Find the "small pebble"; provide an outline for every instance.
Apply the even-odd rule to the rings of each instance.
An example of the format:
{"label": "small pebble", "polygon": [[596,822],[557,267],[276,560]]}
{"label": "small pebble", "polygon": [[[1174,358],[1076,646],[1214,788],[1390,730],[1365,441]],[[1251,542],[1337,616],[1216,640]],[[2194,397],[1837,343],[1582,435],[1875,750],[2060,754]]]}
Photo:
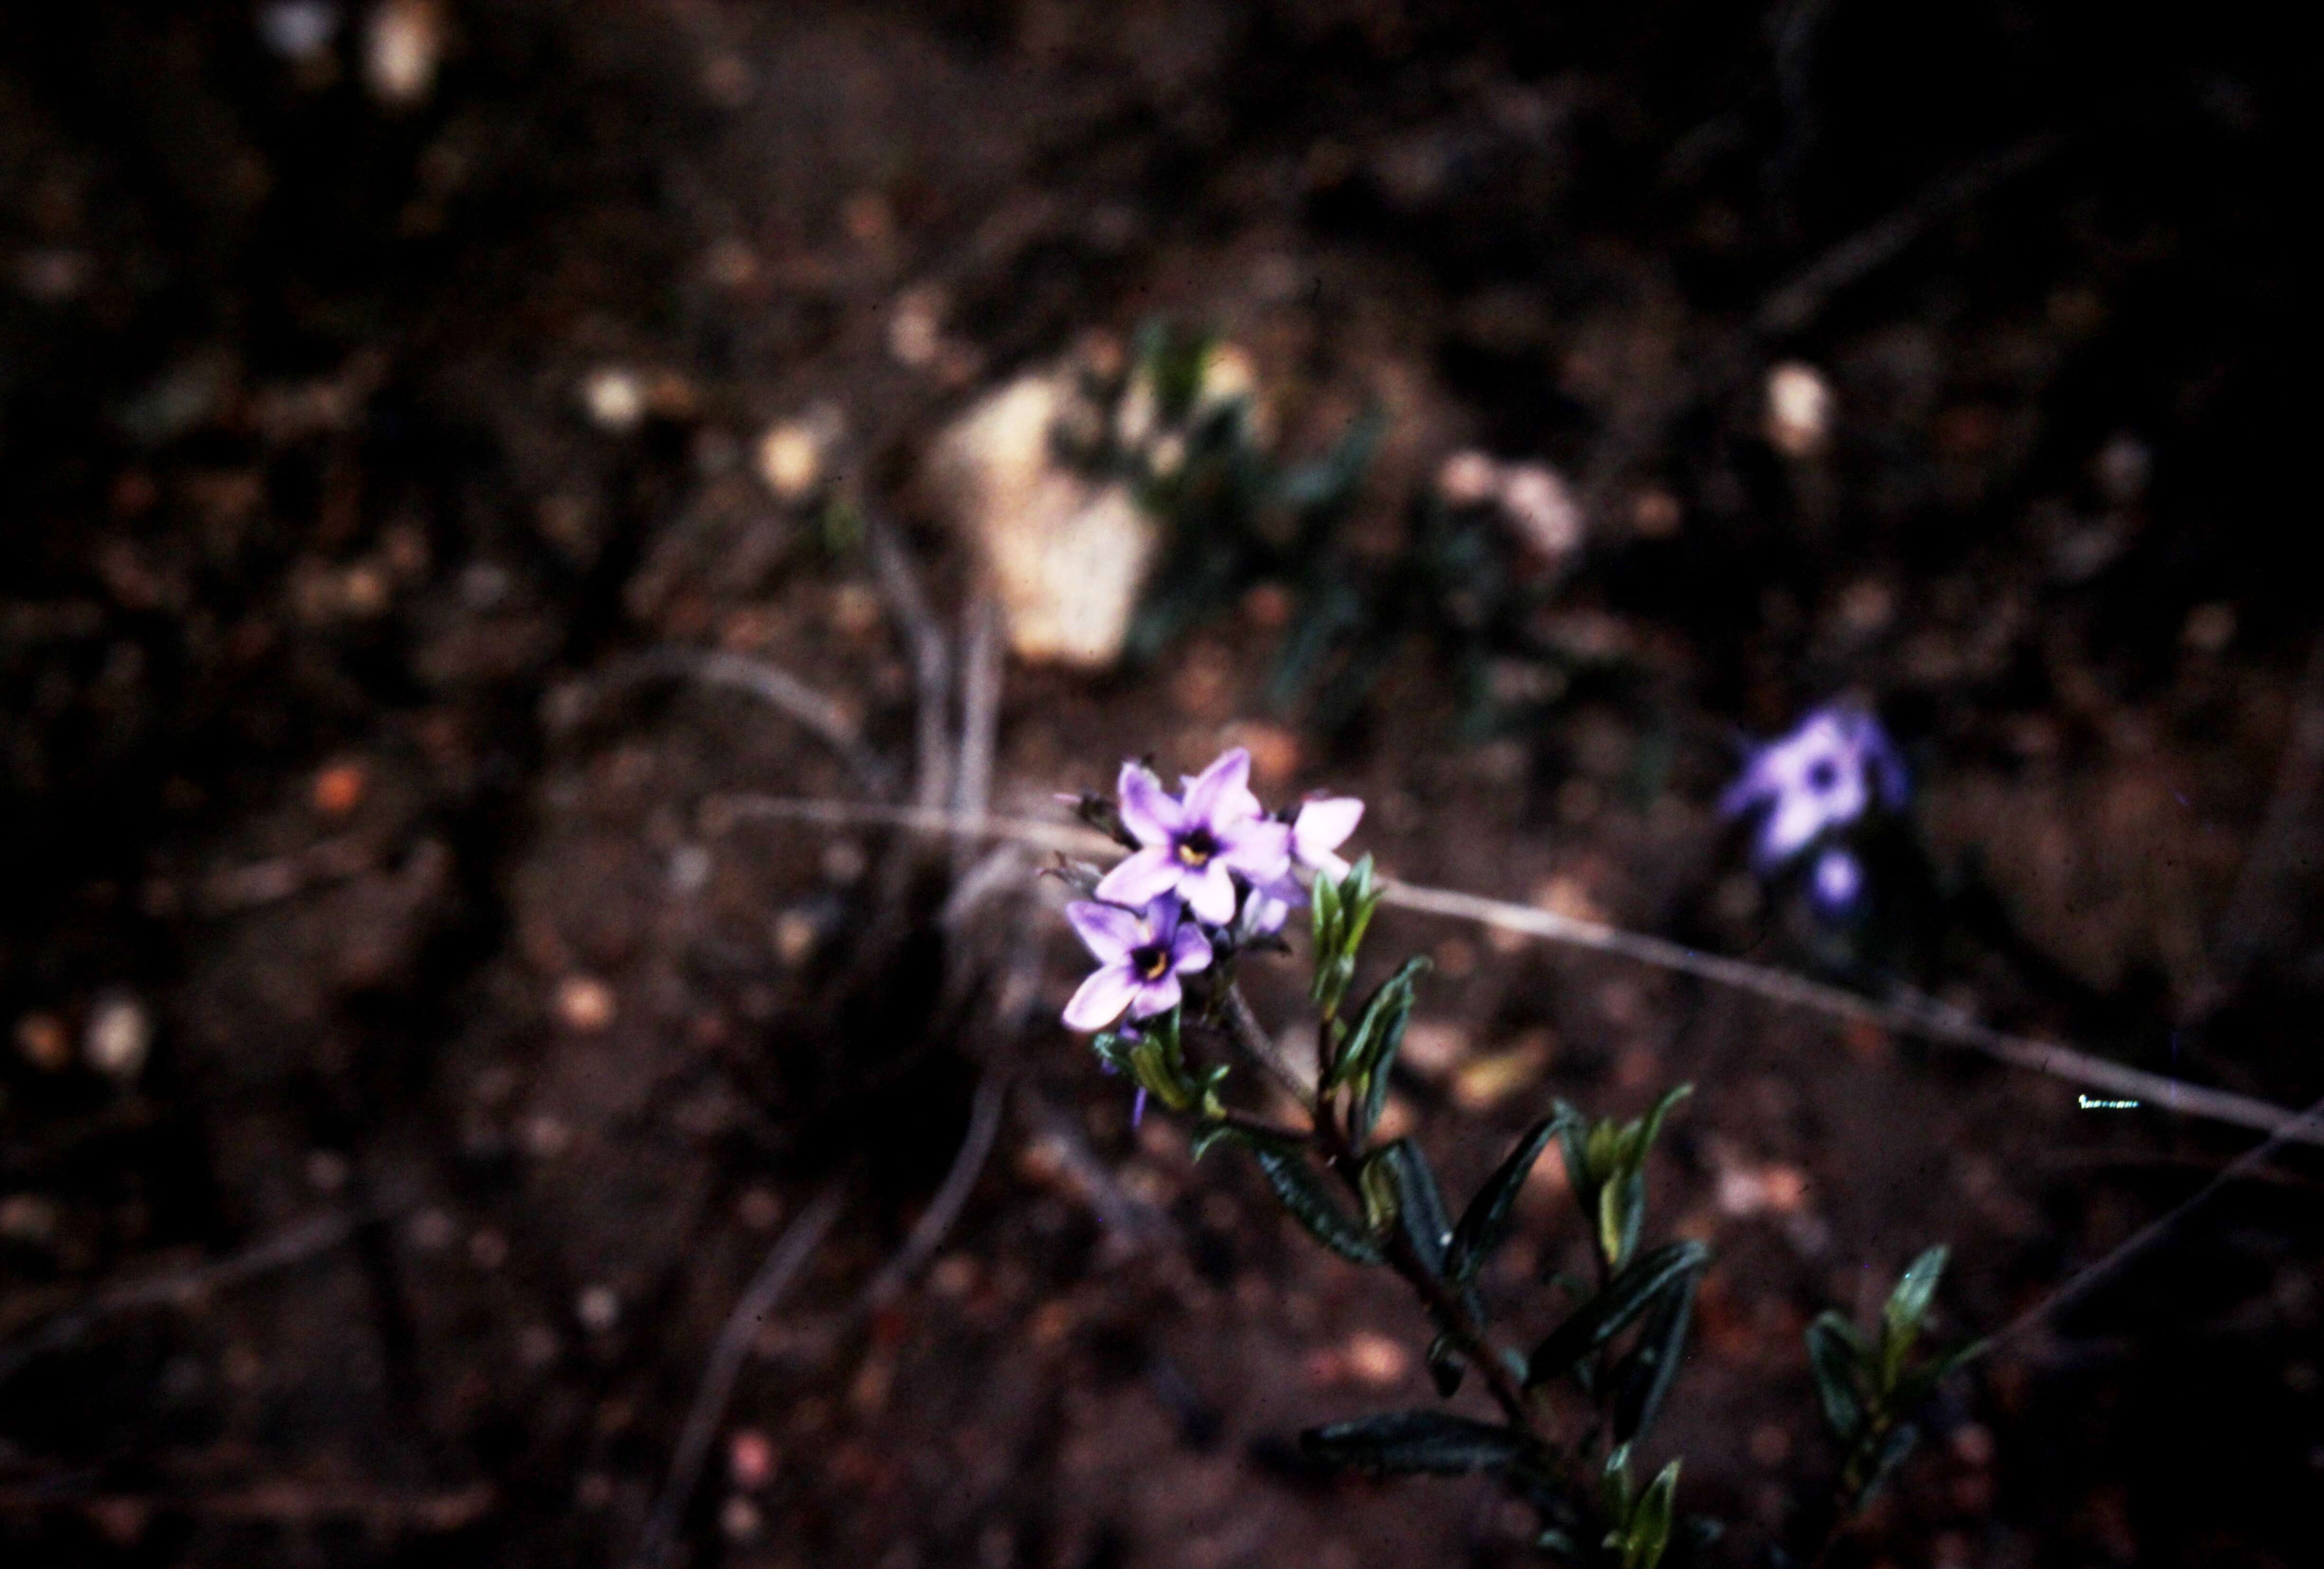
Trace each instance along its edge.
{"label": "small pebble", "polygon": [[730,1436],[728,1443],[728,1467],[730,1478],[738,1489],[754,1491],[764,1486],[774,1478],[779,1463],[779,1455],[775,1446],[764,1432],[755,1427],[738,1428]]}
{"label": "small pebble", "polygon": [[1583,539],[1582,509],[1562,476],[1545,463],[1529,463],[1511,465],[1502,473],[1499,492],[1503,511],[1525,545],[1537,556],[1554,562],[1578,550]]}
{"label": "small pebble", "polygon": [[54,1237],[60,1213],[54,1201],[37,1194],[20,1193],[0,1199],[0,1236],[11,1241],[37,1246],[45,1244]]}
{"label": "small pebble", "polygon": [[1787,457],[1806,458],[1821,451],[1828,439],[1832,400],[1829,384],[1818,370],[1803,362],[1789,362],[1774,366],[1766,379],[1765,431],[1768,442]]}
{"label": "small pebble", "polygon": [[1495,499],[1500,488],[1500,467],[1489,455],[1471,448],[1452,454],[1441,465],[1436,477],[1437,492],[1447,504],[1456,507],[1481,506]]}
{"label": "small pebble", "polygon": [[1350,1336],[1342,1350],[1342,1364],[1354,1381],[1378,1387],[1390,1386],[1402,1381],[1410,1371],[1413,1357],[1403,1343],[1374,1331],[1359,1331]]}
{"label": "small pebble", "polygon": [[469,1256],[477,1267],[486,1270],[496,1270],[505,1262],[509,1252],[508,1242],[500,1233],[485,1227],[474,1234],[469,1241]]}
{"label": "small pebble", "polygon": [[407,1237],[411,1246],[420,1252],[437,1252],[448,1245],[454,1238],[456,1228],[450,1216],[439,1209],[428,1209],[414,1216],[407,1230]]}
{"label": "small pebble", "polygon": [[14,1039],[19,1051],[28,1063],[40,1070],[53,1072],[70,1065],[72,1052],[69,1037],[62,1023],[51,1014],[33,1013],[23,1015],[17,1023]]}
{"label": "small pebble", "polygon": [[363,799],[367,788],[367,775],[362,764],[351,760],[331,764],[318,773],[313,783],[311,799],[315,809],[326,816],[343,816],[351,812]]}
{"label": "small pebble", "polygon": [[328,48],[342,22],[341,7],[329,0],[274,0],[260,8],[256,20],[261,40],[276,54],[295,61],[306,61],[322,54]]}
{"label": "small pebble", "polygon": [[786,968],[794,968],[805,962],[814,953],[818,936],[816,924],[812,918],[798,911],[786,911],[778,916],[772,925],[772,943],[778,961]]}
{"label": "small pebble", "polygon": [[617,1005],[613,991],[603,981],[592,976],[576,975],[560,981],[556,998],[556,1008],[559,1018],[569,1027],[587,1033],[604,1029],[613,1020]]}
{"label": "small pebble", "polygon": [[603,367],[592,372],[582,384],[582,401],[591,421],[601,428],[618,434],[632,431],[642,422],[648,408],[644,389],[634,373],[620,367]]}
{"label": "small pebble", "polygon": [[142,1005],[133,999],[116,996],[99,1002],[92,1011],[84,1034],[83,1053],[90,1068],[123,1082],[135,1078],[144,1068],[152,1042],[152,1029],[150,1015]]}
{"label": "small pebble", "polygon": [[742,1543],[752,1540],[761,1533],[763,1522],[760,1508],[748,1498],[737,1494],[729,1497],[721,1508],[719,1520],[721,1529],[729,1539]]}
{"label": "small pebble", "polygon": [[737,1216],[742,1225],[752,1230],[762,1232],[771,1229],[783,1213],[779,1199],[771,1190],[760,1187],[754,1187],[744,1191],[737,1201]]}
{"label": "small pebble", "polygon": [[536,1368],[546,1366],[556,1360],[561,1349],[559,1338],[552,1327],[545,1324],[534,1323],[525,1326],[520,1333],[518,1340],[519,1359],[527,1366]]}
{"label": "small pebble", "polygon": [[790,504],[802,500],[813,492],[821,478],[822,462],[819,445],[814,433],[803,423],[787,420],[771,427],[761,438],[756,456],[760,476],[778,500]]}
{"label": "small pebble", "polygon": [[352,1173],[350,1163],[345,1155],[336,1151],[316,1150],[308,1156],[305,1175],[310,1187],[322,1194],[335,1194],[346,1186]]}
{"label": "small pebble", "polygon": [[383,0],[372,13],[366,34],[364,66],[366,83],[376,96],[392,105],[410,105],[426,96],[431,89],[440,60],[444,41],[444,20],[438,0]]}
{"label": "small pebble", "polygon": [[580,1290],[576,1300],[576,1316],[584,1327],[594,1333],[602,1334],[611,1330],[618,1322],[621,1311],[620,1298],[611,1287],[602,1284],[592,1284]]}

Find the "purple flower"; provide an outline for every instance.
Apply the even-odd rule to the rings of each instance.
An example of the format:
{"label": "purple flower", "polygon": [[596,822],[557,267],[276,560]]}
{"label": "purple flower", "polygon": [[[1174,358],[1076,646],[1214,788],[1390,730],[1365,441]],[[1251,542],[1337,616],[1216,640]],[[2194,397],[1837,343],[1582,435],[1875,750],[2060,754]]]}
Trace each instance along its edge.
{"label": "purple flower", "polygon": [[[1346,877],[1350,863],[1334,852],[1352,833],[1365,809],[1360,800],[1344,797],[1314,797],[1303,803],[1291,823],[1291,862],[1336,880]],[[1291,909],[1305,903],[1305,889],[1287,869],[1278,877],[1254,885],[1245,907],[1244,926],[1252,934],[1270,935],[1282,930]]]}
{"label": "purple flower", "polygon": [[1103,1029],[1125,1014],[1135,1020],[1167,1012],[1179,1004],[1184,994],[1179,976],[1207,968],[1213,957],[1210,942],[1195,924],[1183,922],[1177,900],[1167,897],[1151,903],[1142,913],[1097,902],[1081,901],[1067,904],[1067,918],[1101,966],[1081,985],[1063,1013],[1068,1027],[1087,1032]]}
{"label": "purple flower", "polygon": [[1853,910],[1864,889],[1865,875],[1861,863],[1851,851],[1834,846],[1824,850],[1817,859],[1810,875],[1809,886],[1811,902],[1819,913],[1830,919],[1846,915]]}
{"label": "purple flower", "polygon": [[1293,833],[1288,825],[1267,819],[1247,784],[1250,761],[1248,751],[1239,747],[1222,755],[1198,776],[1184,782],[1183,799],[1167,794],[1153,774],[1135,763],[1124,764],[1119,781],[1121,821],[1142,847],[1110,871],[1096,888],[1099,898],[1131,906],[1145,906],[1176,893],[1204,922],[1223,926],[1235,915],[1236,894],[1231,874],[1239,873],[1252,883],[1273,883],[1287,870]]}
{"label": "purple flower", "polygon": [[1902,809],[1907,794],[1903,761],[1876,718],[1858,709],[1833,706],[1813,711],[1793,732],[1754,751],[1742,774],[1721,796],[1720,811],[1731,817],[1763,812],[1753,854],[1763,871],[1790,859],[1828,830],[1857,821],[1876,801],[1889,812]]}

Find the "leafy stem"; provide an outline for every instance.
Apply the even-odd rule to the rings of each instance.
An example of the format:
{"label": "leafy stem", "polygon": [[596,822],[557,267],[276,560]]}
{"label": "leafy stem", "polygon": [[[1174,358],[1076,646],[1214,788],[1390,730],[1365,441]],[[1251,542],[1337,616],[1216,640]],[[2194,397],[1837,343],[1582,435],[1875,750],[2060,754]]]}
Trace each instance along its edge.
{"label": "leafy stem", "polygon": [[[1481,1378],[1510,1424],[1537,1442],[1547,1442],[1535,1423],[1531,1401],[1506,1359],[1491,1342],[1468,1305],[1419,1254],[1408,1238],[1392,1227],[1384,1250],[1385,1261],[1412,1287],[1439,1326]],[[1318,1087],[1300,1097],[1311,1119],[1305,1136],[1360,1204],[1363,1197],[1360,1171],[1367,1151],[1351,1136],[1332,1105],[1334,1092]],[[1276,1051],[1238,986],[1231,984],[1223,992],[1225,1018],[1241,1051],[1287,1076]]]}

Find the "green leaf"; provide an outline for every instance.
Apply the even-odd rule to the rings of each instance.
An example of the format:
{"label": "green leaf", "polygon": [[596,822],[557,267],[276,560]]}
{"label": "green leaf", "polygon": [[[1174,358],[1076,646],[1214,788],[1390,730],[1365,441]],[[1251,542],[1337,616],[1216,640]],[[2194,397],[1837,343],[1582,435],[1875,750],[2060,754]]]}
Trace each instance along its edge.
{"label": "green leaf", "polygon": [[1596,1240],[1609,1271],[1619,1271],[1626,1261],[1628,1239],[1632,1235],[1625,1198],[1626,1183],[1609,1180],[1599,1191]]}
{"label": "green leaf", "polygon": [[1860,1509],[1872,1502],[1894,1473],[1917,1445],[1919,1431],[1914,1424],[1904,1422],[1890,1431],[1883,1442],[1874,1460],[1868,1477],[1856,1497],[1856,1507]]}
{"label": "green leaf", "polygon": [[1650,1427],[1679,1371],[1697,1290],[1698,1275],[1689,1271],[1662,1291],[1644,1325],[1637,1343],[1615,1371],[1614,1437],[1625,1445],[1644,1436]]}
{"label": "green leaf", "polygon": [[1948,1259],[1948,1249],[1942,1243],[1925,1250],[1904,1272],[1888,1298],[1883,1312],[1882,1358],[1883,1387],[1892,1384],[1918,1335]]}
{"label": "green leaf", "polygon": [[1641,1162],[1657,1138],[1662,1125],[1671,1109],[1693,1093],[1692,1083],[1682,1083],[1662,1096],[1644,1118],[1636,1142],[1632,1164]]}
{"label": "green leaf", "polygon": [[1399,1139],[1384,1147],[1373,1159],[1388,1170],[1396,1185],[1398,1219],[1404,1236],[1417,1257],[1432,1274],[1443,1277],[1451,1233],[1439,1186],[1422,1152],[1407,1139]]}
{"label": "green leaf", "polygon": [[1689,1241],[1667,1244],[1643,1256],[1614,1277],[1606,1286],[1572,1315],[1537,1347],[1528,1363],[1526,1385],[1536,1388],[1569,1371],[1633,1322],[1660,1293],[1680,1277],[1700,1270],[1709,1259],[1709,1249],[1700,1242]]}
{"label": "green leaf", "polygon": [[1324,1087],[1334,1088],[1371,1072],[1385,1077],[1401,1041],[1415,1000],[1415,982],[1432,962],[1425,955],[1411,958],[1371,992]]}
{"label": "green leaf", "polygon": [[1613,1545],[1632,1514],[1634,1504],[1633,1485],[1628,1473],[1629,1445],[1617,1445],[1607,1457],[1600,1477],[1600,1497],[1605,1511],[1616,1528],[1616,1533],[1609,1535],[1609,1545]]}
{"label": "green leaf", "polygon": [[1671,1531],[1676,1484],[1682,1463],[1674,1459],[1667,1463],[1647,1486],[1629,1517],[1622,1555],[1622,1569],[1655,1569],[1666,1549]]}
{"label": "green leaf", "polygon": [[1455,1228],[1445,1267],[1449,1277],[1464,1285],[1474,1281],[1485,1263],[1509,1235],[1517,1201],[1532,1170],[1558,1125],[1555,1119],[1543,1119],[1529,1129],[1471,1199]]}
{"label": "green leaf", "polygon": [[1282,1205],[1321,1243],[1342,1256],[1360,1263],[1381,1263],[1384,1255],[1360,1223],[1346,1214],[1303,1153],[1251,1142],[1253,1155]]}
{"label": "green leaf", "polygon": [[1320,1462],[1332,1467],[1386,1473],[1426,1473],[1454,1475],[1504,1467],[1522,1456],[1527,1448],[1526,1437],[1511,1429],[1426,1408],[1357,1418],[1310,1430],[1301,1435],[1301,1447]]}
{"label": "green leaf", "polygon": [[1466,1357],[1453,1343],[1450,1335],[1439,1334],[1430,1344],[1425,1352],[1425,1362],[1439,1395],[1448,1399],[1458,1391],[1463,1381],[1468,1365]]}
{"label": "green leaf", "polygon": [[1827,1425],[1842,1445],[1853,1445],[1859,1437],[1865,1416],[1858,1378],[1863,1349],[1860,1339],[1847,1320],[1836,1312],[1826,1311],[1811,1323],[1805,1333],[1806,1348],[1818,1397]]}

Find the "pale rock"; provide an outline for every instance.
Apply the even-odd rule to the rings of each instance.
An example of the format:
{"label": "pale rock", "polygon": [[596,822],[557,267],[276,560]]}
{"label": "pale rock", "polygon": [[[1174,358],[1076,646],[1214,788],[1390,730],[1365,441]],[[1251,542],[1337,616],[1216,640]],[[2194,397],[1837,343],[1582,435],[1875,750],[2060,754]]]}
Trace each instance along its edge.
{"label": "pale rock", "polygon": [[1011,650],[1019,658],[1097,670],[1113,665],[1122,651],[1138,600],[1159,544],[1159,528],[1120,482],[1095,482],[1055,461],[1050,434],[1074,399],[1065,377],[1053,373],[1026,376],[982,399],[939,437],[929,464],[932,497],[977,550],[1003,609]]}

